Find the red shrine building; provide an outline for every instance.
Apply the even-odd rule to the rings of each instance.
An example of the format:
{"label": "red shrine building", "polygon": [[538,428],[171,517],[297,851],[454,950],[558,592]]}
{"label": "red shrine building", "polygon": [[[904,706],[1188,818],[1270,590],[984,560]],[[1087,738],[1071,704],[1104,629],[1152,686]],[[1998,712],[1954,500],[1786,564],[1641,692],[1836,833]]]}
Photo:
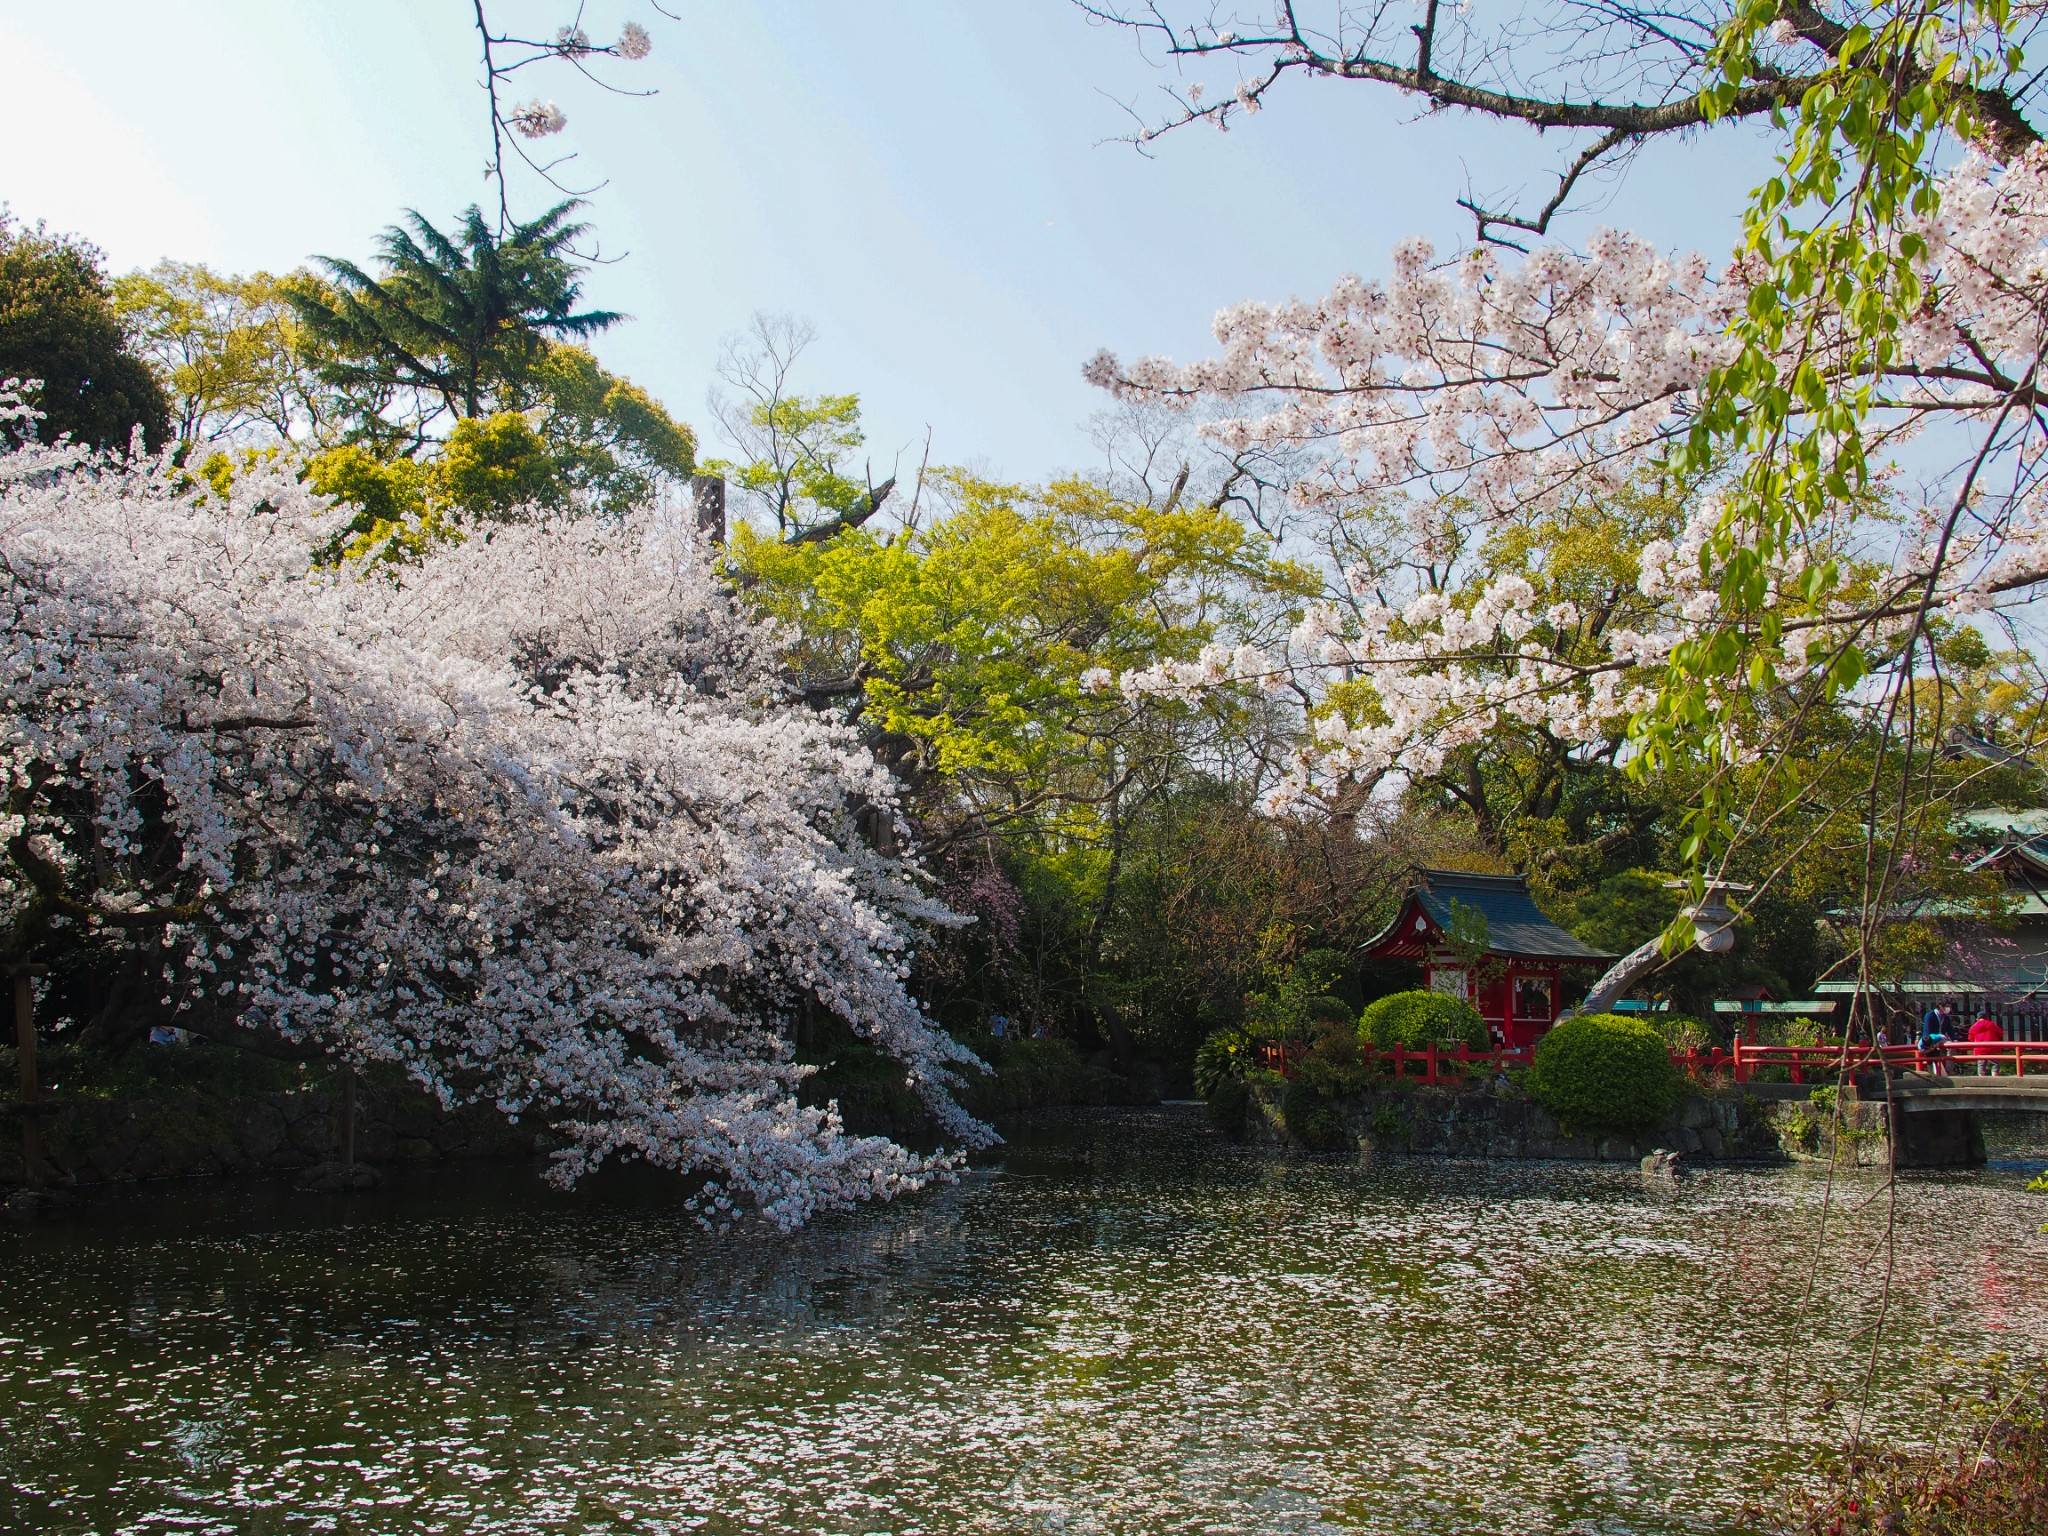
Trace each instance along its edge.
{"label": "red shrine building", "polygon": [[[1364,958],[1423,961],[1428,990],[1467,999],[1480,1011],[1496,1043],[1518,1049],[1532,1045],[1556,1020],[1564,1005],[1565,972],[1603,965],[1616,957],[1587,945],[1549,919],[1536,905],[1523,876],[1420,869],[1391,924],[1361,949]],[[1449,941],[1455,926],[1468,945],[1455,949]],[[1476,963],[1473,958],[1483,923],[1485,951]]]}

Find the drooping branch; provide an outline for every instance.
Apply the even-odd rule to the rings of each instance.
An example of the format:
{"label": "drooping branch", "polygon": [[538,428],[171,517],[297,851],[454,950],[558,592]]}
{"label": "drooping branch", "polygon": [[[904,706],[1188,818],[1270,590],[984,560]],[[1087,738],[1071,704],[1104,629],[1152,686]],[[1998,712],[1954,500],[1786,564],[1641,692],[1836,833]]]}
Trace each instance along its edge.
{"label": "drooping branch", "polygon": [[[2041,140],[2041,134],[2027,119],[2017,103],[2006,91],[1979,86],[1966,88],[1982,144],[2000,161],[2009,163]],[[1849,29],[1820,12],[1809,0],[1784,0],[1779,14],[1792,33],[1831,57],[1838,58],[1851,37]],[[1932,78],[1927,68],[1909,56],[1886,61],[1884,66],[1900,93],[1925,86]]]}

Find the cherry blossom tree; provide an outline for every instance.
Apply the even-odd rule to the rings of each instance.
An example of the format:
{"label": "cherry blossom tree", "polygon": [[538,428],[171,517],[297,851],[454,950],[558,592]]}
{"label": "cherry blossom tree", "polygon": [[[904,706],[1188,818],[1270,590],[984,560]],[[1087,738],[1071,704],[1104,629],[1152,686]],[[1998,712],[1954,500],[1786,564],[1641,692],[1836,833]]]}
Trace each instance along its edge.
{"label": "cherry blossom tree", "polygon": [[[776,701],[773,633],[739,616],[685,532],[653,511],[605,524],[539,516],[442,546],[402,574],[316,564],[340,518],[282,461],[255,464],[218,495],[161,461],[108,459],[29,444],[0,455],[0,779],[5,785],[0,914],[9,961],[141,966],[161,1015],[208,1036],[312,1049],[350,1064],[395,1063],[446,1103],[481,1100],[555,1132],[554,1178],[569,1183],[615,1154],[710,1176],[706,1211],[754,1210],[780,1225],[949,1176],[959,1152],[925,1155],[845,1132],[834,1109],[802,1106],[786,1026],[802,1007],[828,1009],[898,1061],[956,1150],[993,1140],[950,1092],[970,1055],[932,1025],[904,985],[919,928],[959,921],[925,894],[913,863],[879,856],[855,834],[856,816],[894,815],[892,782],[847,730]],[[14,397],[0,397],[8,424],[26,419]]]}
{"label": "cherry blossom tree", "polygon": [[[1293,74],[1368,81],[1504,120],[1597,133],[1595,160],[1652,136],[1749,116],[1783,129],[1780,170],[1753,195],[1730,258],[1669,254],[1628,233],[1600,230],[1584,246],[1507,250],[1506,228],[1542,235],[1585,167],[1567,167],[1553,204],[1525,219],[1474,206],[1481,243],[1446,260],[1420,240],[1398,246],[1385,281],[1345,278],[1320,300],[1235,306],[1217,317],[1218,356],[1189,365],[1098,356],[1087,376],[1123,398],[1219,412],[1204,428],[1231,453],[1310,452],[1316,465],[1292,487],[1297,505],[1332,516],[1398,503],[1409,515],[1407,558],[1349,568],[1331,601],[1312,607],[1280,656],[1227,649],[1121,680],[1135,690],[1321,678],[1324,700],[1282,799],[1309,791],[1316,776],[1428,770],[1509,716],[1587,742],[1625,721],[1637,772],[1681,764],[1701,774],[1686,847],[1700,866],[1715,865],[1800,776],[1799,724],[1807,708],[1852,703],[1878,734],[1920,743],[1934,735],[1913,682],[1942,624],[2009,621],[2048,581],[2047,422],[2039,386],[2048,326],[2048,154],[2027,115],[2034,83],[2022,47],[2040,21],[2034,8],[1975,0],[1858,9],[1742,0],[1665,14],[1594,5],[1560,7],[1599,21],[1577,32],[1521,19],[1508,29],[1429,3],[1408,26],[1387,10],[1340,6],[1318,32],[1288,3],[1257,19],[1094,9],[1159,41],[1181,68],[1237,67],[1236,90],[1177,88],[1169,112],[1143,131],[1244,117]],[[1650,482],[1694,509],[1683,535],[1636,550],[1643,613],[1590,634],[1585,615],[1472,558],[1495,530]],[[1909,772],[1871,781],[1866,823],[1917,816]],[[1873,912],[1894,870],[1878,854],[1863,896]]]}

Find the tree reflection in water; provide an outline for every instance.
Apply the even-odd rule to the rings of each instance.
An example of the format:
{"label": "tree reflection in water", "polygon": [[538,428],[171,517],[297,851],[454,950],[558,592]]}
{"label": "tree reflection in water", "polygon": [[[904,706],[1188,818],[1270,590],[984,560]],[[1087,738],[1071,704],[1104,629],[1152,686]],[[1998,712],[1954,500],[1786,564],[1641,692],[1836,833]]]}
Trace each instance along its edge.
{"label": "tree reflection in water", "polygon": [[[540,1191],[522,1170],[446,1170],[369,1197],[307,1201],[249,1185],[152,1190],[9,1235],[0,1370],[7,1462],[0,1522],[9,1528],[154,1531],[1071,1531],[1675,1532],[1726,1529],[1759,1473],[1798,1459],[1778,1438],[1781,1384],[1795,1442],[1837,1439],[1857,1387],[1878,1272],[1864,1262],[1884,1218],[1861,1174],[1838,1186],[1816,1310],[1800,1314],[1824,1184],[1797,1168],[1716,1171],[1660,1191],[1628,1168],[1400,1160],[1368,1168],[1224,1147],[1188,1111],[1090,1113],[1014,1137],[1002,1163],[936,1195],[827,1220],[797,1235],[698,1233],[657,1181],[617,1177],[576,1198]],[[2021,1175],[1996,1171],[1906,1184],[1876,1431],[1897,1440],[1929,1417],[1911,1365],[1930,1338],[1962,1352],[2048,1339],[2048,1244]]]}

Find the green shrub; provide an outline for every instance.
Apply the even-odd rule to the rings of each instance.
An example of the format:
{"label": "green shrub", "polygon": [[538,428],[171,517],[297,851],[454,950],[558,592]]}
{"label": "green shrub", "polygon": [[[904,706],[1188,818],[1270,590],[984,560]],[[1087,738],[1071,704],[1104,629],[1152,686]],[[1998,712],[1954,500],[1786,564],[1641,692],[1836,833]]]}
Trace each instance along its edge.
{"label": "green shrub", "polygon": [[1283,1121],[1290,1135],[1307,1146],[1326,1149],[1341,1145],[1346,1120],[1339,1102],[1363,1092],[1378,1076],[1377,1070],[1364,1061],[1356,1031],[1346,1016],[1319,1026],[1313,1046],[1297,1061],[1282,1098]]}
{"label": "green shrub", "polygon": [[1712,1035],[1707,1025],[1696,1017],[1676,1013],[1651,1012],[1642,1016],[1657,1030],[1671,1050],[1707,1050],[1712,1042]]}
{"label": "green shrub", "polygon": [[1327,1150],[1336,1147],[1340,1142],[1344,1128],[1344,1117],[1338,1106],[1317,1090],[1312,1083],[1298,1075],[1290,1081],[1282,1099],[1282,1119],[1289,1134],[1308,1147]]}
{"label": "green shrub", "polygon": [[1296,1077],[1326,1098],[1343,1098],[1363,1092],[1378,1076],[1377,1070],[1365,1062],[1356,1030],[1346,1017],[1318,1028],[1314,1043],[1295,1066]]}
{"label": "green shrub", "polygon": [[1571,1130],[1632,1132],[1655,1125],[1672,1111],[1683,1087],[1659,1030],[1640,1019],[1604,1014],[1570,1018],[1556,1025],[1538,1042],[1528,1082],[1531,1092]]}
{"label": "green shrub", "polygon": [[1303,1010],[1311,1026],[1333,1023],[1349,1024],[1351,1016],[1351,1007],[1340,998],[1327,994],[1309,997]]}
{"label": "green shrub", "polygon": [[1226,1076],[1217,1080],[1207,1095],[1206,1109],[1211,1124],[1220,1132],[1234,1139],[1240,1138],[1245,1132],[1250,1104],[1250,1088],[1242,1079]]}
{"label": "green shrub", "polygon": [[1392,994],[1368,1005],[1360,1019],[1359,1034],[1381,1050],[1399,1045],[1419,1049],[1434,1041],[1462,1042],[1474,1051],[1490,1048],[1488,1032],[1480,1014],[1469,1002],[1442,994],[1419,990]]}
{"label": "green shrub", "polygon": [[1398,1139],[1405,1142],[1410,1128],[1409,1117],[1393,1104],[1381,1103],[1373,1112],[1370,1124],[1373,1135],[1383,1140],[1390,1141]]}
{"label": "green shrub", "polygon": [[1193,1081],[1196,1092],[1205,1098],[1211,1097],[1218,1084],[1227,1079],[1243,1080],[1259,1059],[1255,1043],[1243,1029],[1223,1029],[1211,1033],[1197,1049],[1193,1067]]}

